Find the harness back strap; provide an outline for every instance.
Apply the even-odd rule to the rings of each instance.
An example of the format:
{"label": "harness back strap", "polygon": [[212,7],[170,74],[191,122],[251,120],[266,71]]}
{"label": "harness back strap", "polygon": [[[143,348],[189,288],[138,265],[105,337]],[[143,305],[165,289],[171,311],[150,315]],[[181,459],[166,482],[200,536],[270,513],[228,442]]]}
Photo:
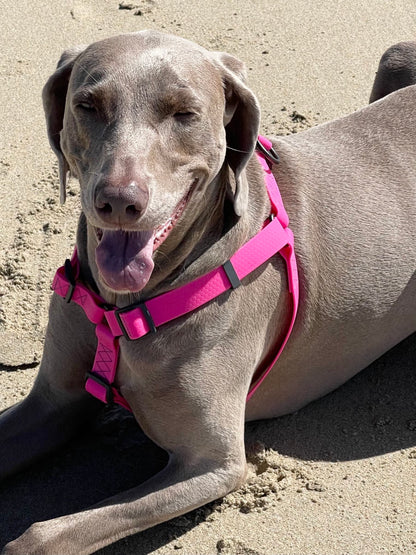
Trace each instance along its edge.
{"label": "harness back strap", "polygon": [[117,368],[119,352],[119,338],[123,336],[128,340],[136,340],[147,334],[156,332],[159,327],[204,305],[229,289],[239,287],[242,279],[279,252],[286,262],[289,288],[293,301],[292,318],[283,342],[271,365],[251,384],[247,399],[251,397],[265,378],[280,355],[292,331],[297,311],[299,295],[297,268],[293,242],[293,233],[288,227],[289,220],[283,204],[279,190],[272,174],[264,150],[269,151],[272,147],[271,141],[263,137],[258,137],[263,149],[257,155],[265,173],[265,180],[271,204],[271,221],[255,236],[246,243],[223,265],[189,283],[140,303],[134,304],[124,308],[109,308],[103,299],[79,281],[79,263],[76,248],[71,260],[57,270],[52,286],[53,290],[68,302],[74,302],[82,307],[88,319],[96,325],[97,348],[92,370],[87,372],[85,388],[91,394],[106,403],[115,402],[130,410],[128,403],[120,394],[114,384]]}

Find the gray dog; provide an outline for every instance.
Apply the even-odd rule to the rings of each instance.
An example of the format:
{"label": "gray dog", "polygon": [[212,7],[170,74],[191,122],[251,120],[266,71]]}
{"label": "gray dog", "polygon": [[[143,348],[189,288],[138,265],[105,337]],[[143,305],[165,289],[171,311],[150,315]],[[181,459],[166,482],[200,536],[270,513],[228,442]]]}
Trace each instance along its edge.
{"label": "gray dog", "polygon": [[[249,401],[245,402],[252,383],[275,358],[276,351],[284,341],[294,311],[284,256],[274,255],[242,279],[229,261],[240,248],[272,224],[270,202],[265,185],[265,172],[254,153],[260,113],[256,99],[245,83],[243,64],[230,55],[207,51],[189,41],[151,31],[123,35],[63,53],[57,69],[44,88],[44,102],[50,142],[59,159],[62,201],[68,171],[80,181],[82,206],[77,239],[77,263],[67,263],[54,287],[42,365],[33,389],[25,400],[4,412],[0,419],[0,477],[8,476],[65,443],[101,405],[85,390],[85,374],[94,393],[107,402],[112,397],[129,406],[144,432],[170,455],[166,468],[143,484],[106,500],[84,512],[35,524],[5,548],[5,555],[88,554],[119,539],[175,517],[222,496],[245,482],[244,421],[288,414],[336,388],[416,329],[416,256],[415,87],[406,87],[378,101],[389,77],[389,60],[384,60],[371,98],[377,102],[347,117],[294,136],[276,138],[264,160],[281,159],[273,168],[294,233],[299,275],[299,309],[292,333],[279,361]],[[177,290],[220,267],[232,286],[205,304],[159,327],[150,308],[154,298]],[[102,363],[106,352],[116,352],[118,364],[114,385],[90,369],[97,364],[97,336]],[[146,333],[140,340],[128,341],[130,321],[122,309],[134,303]],[[115,339],[85,314],[110,313],[122,336]],[[98,305],[83,310],[81,290]],[[402,72],[413,82],[412,70]],[[394,82],[393,89],[409,83]]]}

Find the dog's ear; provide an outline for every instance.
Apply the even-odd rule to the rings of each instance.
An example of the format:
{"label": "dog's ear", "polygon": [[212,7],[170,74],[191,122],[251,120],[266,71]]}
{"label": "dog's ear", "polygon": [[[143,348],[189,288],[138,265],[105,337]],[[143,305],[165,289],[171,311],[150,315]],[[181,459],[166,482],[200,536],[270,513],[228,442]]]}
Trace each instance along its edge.
{"label": "dog's ear", "polygon": [[226,159],[235,176],[236,186],[234,201],[234,211],[240,217],[247,208],[248,200],[248,184],[243,171],[254,151],[258,135],[260,119],[260,110],[258,102],[255,96],[245,83],[246,73],[244,64],[236,58],[226,53],[214,53],[216,60],[220,65],[224,89],[225,99],[224,125],[226,133],[227,149]]}
{"label": "dog's ear", "polygon": [[45,113],[49,142],[58,159],[59,167],[60,189],[60,201],[62,205],[65,201],[66,197],[66,187],[67,175],[69,171],[69,166],[62,151],[60,143],[60,133],[63,128],[63,123],[67,90],[70,77],[74,63],[79,54],[86,48],[83,46],[79,46],[64,52],[59,60],[56,71],[50,77],[44,87],[42,93],[43,104]]}

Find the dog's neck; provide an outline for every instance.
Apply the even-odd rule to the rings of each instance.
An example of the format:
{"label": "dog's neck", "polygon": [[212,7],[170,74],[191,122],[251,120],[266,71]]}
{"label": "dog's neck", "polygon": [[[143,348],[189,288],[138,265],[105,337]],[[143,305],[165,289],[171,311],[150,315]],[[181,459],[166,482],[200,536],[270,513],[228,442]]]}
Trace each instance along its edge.
{"label": "dog's neck", "polygon": [[[251,237],[255,235],[261,228],[265,219],[269,215],[270,205],[265,187],[258,187],[264,180],[261,168],[254,157],[247,166],[246,175],[249,185],[249,199],[248,208],[240,218],[235,215],[232,204],[235,185],[232,173],[226,163],[207,189],[204,199],[204,205],[186,227],[178,227],[178,233],[172,233],[155,253],[154,258],[155,266],[148,284],[142,292],[133,294],[119,294],[113,293],[99,286],[98,273],[95,262],[94,250],[95,246],[91,238],[95,236],[82,214],[78,231],[79,235],[88,236],[88,249],[78,251],[84,280],[94,283],[94,287],[108,303],[122,307],[144,300],[191,281],[224,263],[228,259]],[[87,243],[80,239],[78,245]],[[83,260],[90,262],[84,264]]]}

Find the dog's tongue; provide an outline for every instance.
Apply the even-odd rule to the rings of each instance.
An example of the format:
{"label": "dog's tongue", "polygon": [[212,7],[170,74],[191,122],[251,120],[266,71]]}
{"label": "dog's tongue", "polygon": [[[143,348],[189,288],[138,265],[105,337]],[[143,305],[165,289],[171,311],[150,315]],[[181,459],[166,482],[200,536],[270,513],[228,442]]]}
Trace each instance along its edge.
{"label": "dog's tongue", "polygon": [[112,289],[116,291],[122,291],[137,292],[143,289],[149,280],[154,267],[152,258],[154,237],[153,231],[132,232],[103,230],[102,238],[96,249],[96,261],[100,274],[107,285]]}

